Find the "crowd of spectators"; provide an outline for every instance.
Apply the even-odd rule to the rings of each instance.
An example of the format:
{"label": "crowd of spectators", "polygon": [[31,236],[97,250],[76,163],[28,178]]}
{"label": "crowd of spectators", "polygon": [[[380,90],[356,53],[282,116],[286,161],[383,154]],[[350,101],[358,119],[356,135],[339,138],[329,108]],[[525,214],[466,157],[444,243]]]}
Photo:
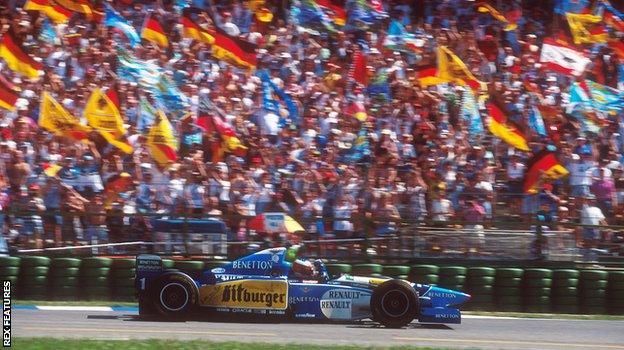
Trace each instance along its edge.
{"label": "crowd of spectators", "polygon": [[[21,10],[24,0],[8,0],[0,2],[0,33],[12,28],[23,41],[25,47],[45,64],[44,76],[36,82],[11,71],[0,61],[1,76],[21,89],[16,112],[0,111],[0,232],[24,246],[79,244],[147,238],[153,215],[174,216],[194,215],[223,218],[234,232],[245,231],[245,218],[268,212],[285,212],[301,222],[308,233],[350,238],[368,228],[375,235],[392,234],[405,221],[439,226],[500,227],[513,222],[527,230],[538,218],[554,229],[570,229],[570,224],[624,225],[624,140],[622,114],[613,114],[602,121],[599,133],[585,132],[580,124],[565,114],[572,77],[542,69],[538,59],[542,40],[558,33],[553,1],[498,1],[501,9],[517,6],[523,9],[517,32],[519,46],[515,51],[506,38],[502,22],[476,11],[474,1],[386,0],[382,4],[389,16],[365,31],[317,32],[298,28],[290,14],[298,1],[266,1],[274,17],[270,23],[259,22],[244,1],[213,1],[215,21],[229,33],[259,45],[257,70],[268,69],[273,82],[291,96],[301,113],[297,123],[279,124],[280,115],[262,108],[262,80],[248,70],[211,57],[209,45],[186,38],[181,34],[179,1],[109,1],[139,31],[148,11],[162,23],[170,44],[166,50],[148,42],[128,50],[138,58],[154,62],[175,80],[190,102],[190,117],[171,120],[179,143],[178,160],[164,167],[155,162],[137,125],[142,100],[151,101],[149,91],[117,74],[117,45],[127,46],[122,35],[77,13],[67,24],[55,26],[61,40],[57,45],[41,39],[44,15]],[[527,126],[528,111],[537,103],[528,96],[529,83],[557,113],[546,120],[547,138],[528,131],[531,152],[520,151],[488,133],[474,138],[461,110],[466,87],[450,83],[424,88],[419,85],[418,67],[435,62],[437,45],[445,45],[462,59],[479,80],[494,84],[503,95],[517,124]],[[89,94],[96,88],[117,88],[128,140],[135,150],[128,156],[94,135],[82,143],[55,135],[38,126],[40,96],[47,90],[73,115],[81,117]],[[218,133],[203,133],[198,139],[197,112],[201,98],[208,98],[225,113],[226,119],[248,151],[240,154],[228,154],[215,161],[215,146],[222,142]],[[522,180],[531,154],[550,145],[556,147],[556,155],[571,175],[540,187],[536,194],[522,194]],[[383,101],[369,97],[366,90],[354,83],[349,72],[357,51],[365,51],[370,75],[387,68],[391,99]],[[618,89],[618,56],[607,47],[585,52],[593,60],[584,73],[587,78]],[[423,41],[418,52],[395,51],[382,45],[389,20],[397,20]],[[363,129],[371,153],[355,162],[342,162]],[[104,190],[109,179],[124,173],[130,174],[134,185],[111,198]],[[346,111],[354,100],[363,104],[369,117],[363,122]],[[586,240],[610,240],[596,227],[581,230]],[[44,170],[54,164],[62,167],[55,176],[47,176]],[[483,41],[495,47],[494,56],[483,53]],[[79,39],[70,41],[64,34],[80,33]],[[209,1],[187,1],[203,7]],[[484,122],[488,114],[480,102]]]}

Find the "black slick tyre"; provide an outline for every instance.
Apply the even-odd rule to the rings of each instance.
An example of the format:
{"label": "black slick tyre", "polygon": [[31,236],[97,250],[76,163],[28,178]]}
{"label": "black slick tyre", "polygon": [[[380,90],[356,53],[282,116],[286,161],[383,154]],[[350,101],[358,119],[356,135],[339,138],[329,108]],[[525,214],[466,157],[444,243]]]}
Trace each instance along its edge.
{"label": "black slick tyre", "polygon": [[198,294],[196,285],[189,277],[181,273],[166,274],[159,278],[150,289],[150,297],[155,310],[160,314],[169,318],[182,318],[189,315],[197,304]]}
{"label": "black slick tyre", "polygon": [[373,320],[389,328],[400,328],[407,325],[418,316],[419,310],[419,297],[417,293],[407,281],[393,279],[384,282],[374,289],[370,302]]}

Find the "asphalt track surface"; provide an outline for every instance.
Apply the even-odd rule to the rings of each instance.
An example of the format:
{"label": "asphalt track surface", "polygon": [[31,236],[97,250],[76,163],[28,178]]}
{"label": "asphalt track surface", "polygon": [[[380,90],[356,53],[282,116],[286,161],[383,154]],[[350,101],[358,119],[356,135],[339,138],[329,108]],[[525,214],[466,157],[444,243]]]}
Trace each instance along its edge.
{"label": "asphalt track surface", "polygon": [[610,349],[624,349],[624,321],[552,320],[541,319],[483,318],[474,316],[463,320],[462,324],[449,326],[413,324],[403,329],[386,329],[365,321],[353,324],[266,323],[256,322],[220,322],[197,320],[193,321],[173,322],[139,320],[135,312],[119,312],[48,310],[13,310],[12,333],[14,337],[33,337],[44,336],[64,338],[117,339],[136,339],[153,338],[186,340],[191,339],[203,339],[213,341],[231,341],[308,344],[396,345],[433,346],[456,348],[503,349],[534,349],[538,350],[585,349],[595,350]]}

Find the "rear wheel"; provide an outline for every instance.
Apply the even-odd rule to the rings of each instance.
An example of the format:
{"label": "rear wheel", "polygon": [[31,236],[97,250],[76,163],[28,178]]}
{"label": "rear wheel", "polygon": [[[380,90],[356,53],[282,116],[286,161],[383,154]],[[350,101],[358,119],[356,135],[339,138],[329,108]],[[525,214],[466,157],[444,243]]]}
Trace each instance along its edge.
{"label": "rear wheel", "polygon": [[400,280],[389,280],[379,285],[373,292],[371,299],[371,309],[374,321],[378,322],[387,327],[392,328],[400,328],[405,326],[418,316],[419,309],[418,294],[408,282]]}
{"label": "rear wheel", "polygon": [[187,316],[194,308],[197,302],[197,296],[196,287],[193,281],[183,274],[170,274],[164,276],[155,283],[151,295],[152,302],[156,311],[162,315],[169,317],[176,318]]}

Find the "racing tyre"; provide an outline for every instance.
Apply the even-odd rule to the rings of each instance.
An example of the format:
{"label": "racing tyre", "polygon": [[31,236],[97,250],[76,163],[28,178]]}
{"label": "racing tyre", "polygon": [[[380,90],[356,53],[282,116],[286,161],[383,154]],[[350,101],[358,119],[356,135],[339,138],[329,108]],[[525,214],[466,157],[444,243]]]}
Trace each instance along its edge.
{"label": "racing tyre", "polygon": [[454,276],[443,276],[439,278],[439,283],[441,286],[456,285],[462,285],[464,284],[466,280],[466,276],[458,275]]}
{"label": "racing tyre", "polygon": [[136,264],[136,263],[135,259],[114,259],[112,262],[112,266],[113,268],[124,269],[128,269],[135,268]]}
{"label": "racing tyre", "polygon": [[527,279],[544,279],[548,278],[548,279],[552,278],[552,274],[553,274],[552,270],[546,269],[532,268],[534,269],[525,269],[524,274],[524,278]]}
{"label": "racing tyre", "polygon": [[556,269],[558,270],[553,270],[553,279],[559,280],[564,279],[578,279],[580,273],[578,270],[568,269]]}
{"label": "racing tyre", "polygon": [[5,267],[11,266],[16,267],[18,267],[20,264],[20,258],[18,257],[14,257],[6,256],[4,257],[0,257],[0,266]]}
{"label": "racing tyre", "polygon": [[440,268],[439,273],[440,276],[462,276],[466,274],[467,269],[466,267],[458,266],[446,266]]}
{"label": "racing tyre", "polygon": [[51,259],[47,257],[39,256],[22,256],[21,259],[21,266],[49,266],[50,264]]}
{"label": "racing tyre", "polygon": [[466,285],[467,284],[475,286],[488,286],[493,285],[494,281],[494,277],[488,276],[471,276],[469,275],[466,281]]}
{"label": "racing tyre", "polygon": [[23,276],[39,276],[43,275],[43,276],[47,275],[48,271],[49,271],[49,267],[45,266],[23,266],[20,270]]}
{"label": "racing tyre", "polygon": [[76,268],[80,267],[81,263],[81,259],[71,258],[56,258],[52,260],[52,266],[55,268]]}
{"label": "racing tyre", "polygon": [[414,265],[412,266],[411,267],[411,274],[418,275],[423,275],[438,274],[439,270],[439,267],[435,265]]}
{"label": "racing tyre", "polygon": [[580,273],[580,279],[588,281],[589,280],[593,281],[596,280],[605,280],[609,277],[607,276],[609,275],[607,271],[595,270],[582,270]]}
{"label": "racing tyre", "polygon": [[197,302],[198,295],[196,286],[192,280],[183,274],[175,273],[165,275],[156,282],[151,289],[151,296],[153,304],[158,313],[166,317],[177,318],[188,315],[195,306]]}
{"label": "racing tyre", "polygon": [[605,280],[593,280],[591,281],[583,281],[583,282],[579,284],[579,287],[584,290],[587,289],[605,289],[607,286],[607,281]]}
{"label": "racing tyre", "polygon": [[370,302],[373,319],[388,328],[400,328],[409,324],[412,320],[418,316],[419,309],[418,294],[408,282],[400,280],[389,280],[384,282],[374,289]]}
{"label": "racing tyre", "polygon": [[497,269],[486,267],[469,267],[466,274],[472,278],[475,277],[491,277],[495,276],[496,270]]}
{"label": "racing tyre", "polygon": [[162,261],[163,269],[172,269],[174,266],[174,261],[170,259],[163,259]]}
{"label": "racing tyre", "polygon": [[19,271],[19,267],[17,266],[0,266],[0,276],[14,276],[18,275]]}
{"label": "racing tyre", "polygon": [[383,266],[379,264],[375,264],[372,263],[368,264],[356,264],[352,266],[352,273],[357,276],[371,276],[375,274],[381,274],[382,272]]}
{"label": "racing tyre", "polygon": [[525,280],[525,285],[528,287],[550,287],[552,284],[552,280],[548,278],[542,278],[540,279],[531,279]]}
{"label": "racing tyre", "polygon": [[553,279],[552,284],[555,287],[577,287],[578,285],[578,279],[574,278],[565,278],[560,279]]}
{"label": "racing tyre", "polygon": [[390,266],[384,266],[383,269],[383,274],[387,276],[396,277],[402,275],[408,275],[410,268],[409,266],[397,265],[392,265]]}
{"label": "racing tyre", "polygon": [[82,267],[86,268],[93,267],[99,268],[106,267],[110,267],[112,263],[112,259],[108,258],[104,258],[92,257],[90,258],[86,258],[82,259]]}
{"label": "racing tyre", "polygon": [[[610,281],[608,285],[608,288],[613,291],[617,291],[616,290],[620,291],[624,291],[624,281]],[[624,292],[623,293],[624,295]]]}
{"label": "racing tyre", "polygon": [[520,278],[504,278],[500,279],[496,279],[495,284],[498,287],[518,287],[522,284],[522,279]]}
{"label": "racing tyre", "polygon": [[129,277],[134,278],[136,274],[136,269],[132,268],[124,269],[118,269],[116,268],[111,270],[111,275],[115,278],[124,278]]}
{"label": "racing tyre", "polygon": [[518,278],[522,277],[524,270],[519,268],[497,268],[496,271],[495,275],[497,279],[512,278]]}
{"label": "racing tyre", "polygon": [[[609,280],[613,282],[624,282],[624,271],[613,271],[609,273]],[[3,264],[1,263],[0,263],[1,266]]]}
{"label": "racing tyre", "polygon": [[413,282],[423,284],[437,284],[439,280],[439,279],[438,275],[432,274],[423,275],[419,276],[411,274],[410,274],[408,279]]}

